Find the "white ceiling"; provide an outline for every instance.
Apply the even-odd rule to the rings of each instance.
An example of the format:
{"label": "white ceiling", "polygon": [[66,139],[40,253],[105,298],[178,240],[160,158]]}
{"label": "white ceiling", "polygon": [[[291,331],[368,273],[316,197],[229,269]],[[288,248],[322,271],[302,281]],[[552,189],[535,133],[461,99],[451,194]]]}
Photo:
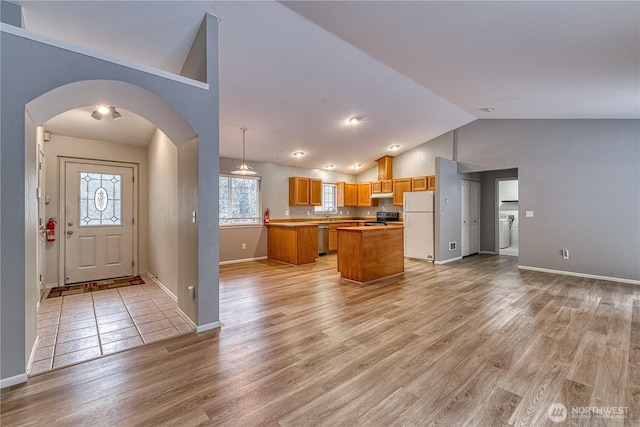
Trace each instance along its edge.
{"label": "white ceiling", "polygon": [[[404,151],[478,118],[640,118],[640,2],[549,2],[531,1],[491,2],[384,2],[221,2],[21,1],[26,29],[64,41],[178,74],[206,11],[220,17],[220,156],[241,157],[241,127],[247,127],[247,160],[272,162],[314,168],[334,163],[340,172],[355,173],[348,167],[355,162],[370,166],[396,142]],[[53,120],[57,130],[64,133],[94,125],[121,125],[126,117],[113,123],[98,122],[79,113],[65,121],[64,114]],[[344,120],[353,115],[365,118],[359,126],[346,126]],[[149,139],[149,129],[143,126],[137,138],[143,143]],[[299,149],[307,153],[301,160],[291,158],[291,154]],[[481,112],[481,107],[494,107],[494,113]]]}

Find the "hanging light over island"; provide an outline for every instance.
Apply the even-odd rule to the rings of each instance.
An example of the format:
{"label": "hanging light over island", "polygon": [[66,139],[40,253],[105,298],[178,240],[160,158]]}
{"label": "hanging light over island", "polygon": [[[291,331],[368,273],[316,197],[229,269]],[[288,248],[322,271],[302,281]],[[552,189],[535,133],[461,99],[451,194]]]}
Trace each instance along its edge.
{"label": "hanging light over island", "polygon": [[232,171],[231,174],[238,175],[255,175],[258,173],[251,168],[251,167],[246,164],[245,157],[245,136],[246,128],[241,128],[242,134],[242,138],[243,142],[242,144],[243,148],[242,159],[242,164],[238,166],[237,170]]}

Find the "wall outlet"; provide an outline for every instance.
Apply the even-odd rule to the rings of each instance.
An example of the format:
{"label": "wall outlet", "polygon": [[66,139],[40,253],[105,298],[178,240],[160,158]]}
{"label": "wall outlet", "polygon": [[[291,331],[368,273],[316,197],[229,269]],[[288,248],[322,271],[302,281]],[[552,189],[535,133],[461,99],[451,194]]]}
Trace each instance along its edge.
{"label": "wall outlet", "polygon": [[244,250],[246,249],[246,244],[244,243],[241,244],[241,249]]}
{"label": "wall outlet", "polygon": [[526,217],[534,217],[534,212],[532,211],[526,211]]}
{"label": "wall outlet", "polygon": [[311,215],[310,211],[306,211],[307,216],[310,216]]}
{"label": "wall outlet", "polygon": [[289,212],[287,209],[285,212],[285,216],[289,216]]}
{"label": "wall outlet", "polygon": [[339,211],[339,215],[342,215],[343,213],[343,211]]}
{"label": "wall outlet", "polygon": [[348,216],[349,215],[349,211],[346,211],[346,215]]}
{"label": "wall outlet", "polygon": [[457,242],[453,241],[455,242],[449,242],[449,251],[453,251],[456,250],[457,244]]}
{"label": "wall outlet", "polygon": [[561,252],[563,259],[568,260],[570,258],[570,254],[568,249],[562,249]]}
{"label": "wall outlet", "polygon": [[370,214],[370,211],[367,211],[367,216],[371,215]]}

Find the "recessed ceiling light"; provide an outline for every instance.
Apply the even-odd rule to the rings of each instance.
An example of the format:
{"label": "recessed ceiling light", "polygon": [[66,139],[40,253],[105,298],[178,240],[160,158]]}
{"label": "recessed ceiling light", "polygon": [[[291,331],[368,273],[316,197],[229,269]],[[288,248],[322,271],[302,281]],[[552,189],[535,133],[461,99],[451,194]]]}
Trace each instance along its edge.
{"label": "recessed ceiling light", "polygon": [[335,167],[335,165],[331,164],[329,164],[325,166],[325,169],[330,170],[334,169]]}
{"label": "recessed ceiling light", "polygon": [[353,125],[358,124],[362,119],[362,117],[352,116],[347,121],[348,124]]}
{"label": "recessed ceiling light", "polygon": [[389,150],[394,151],[396,151],[400,149],[400,145],[396,144],[395,144],[391,146],[390,145]]}
{"label": "recessed ceiling light", "polygon": [[297,151],[292,154],[294,158],[299,158],[303,157],[305,153],[301,151]]}
{"label": "recessed ceiling light", "polygon": [[353,169],[358,169],[362,168],[362,164],[355,164],[353,165],[352,166]]}
{"label": "recessed ceiling light", "polygon": [[493,112],[495,109],[491,107],[483,107],[485,108],[480,108],[480,111],[483,111],[489,113]]}

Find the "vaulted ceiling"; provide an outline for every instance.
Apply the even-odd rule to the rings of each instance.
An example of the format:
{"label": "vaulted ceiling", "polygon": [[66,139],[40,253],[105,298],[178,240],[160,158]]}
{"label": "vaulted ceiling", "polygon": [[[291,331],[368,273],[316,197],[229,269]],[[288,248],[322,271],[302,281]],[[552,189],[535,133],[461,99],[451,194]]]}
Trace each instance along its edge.
{"label": "vaulted ceiling", "polygon": [[[241,157],[241,127],[247,127],[247,159],[316,168],[333,163],[338,171],[353,173],[352,164],[372,165],[374,160],[388,153],[388,146],[399,143],[401,153],[478,118],[640,118],[640,2],[468,1],[335,1],[273,2],[155,1],[133,2],[16,1],[23,7],[24,28],[59,40],[178,74],[206,12],[219,16],[220,156]],[[71,128],[90,134],[97,123],[86,114],[68,112],[47,124],[49,131],[69,134]],[[130,126],[123,132],[129,140],[148,141],[149,126],[131,113],[109,126]],[[363,118],[358,125],[348,125],[345,120],[354,116]],[[292,158],[294,150],[307,154],[300,159]]]}

